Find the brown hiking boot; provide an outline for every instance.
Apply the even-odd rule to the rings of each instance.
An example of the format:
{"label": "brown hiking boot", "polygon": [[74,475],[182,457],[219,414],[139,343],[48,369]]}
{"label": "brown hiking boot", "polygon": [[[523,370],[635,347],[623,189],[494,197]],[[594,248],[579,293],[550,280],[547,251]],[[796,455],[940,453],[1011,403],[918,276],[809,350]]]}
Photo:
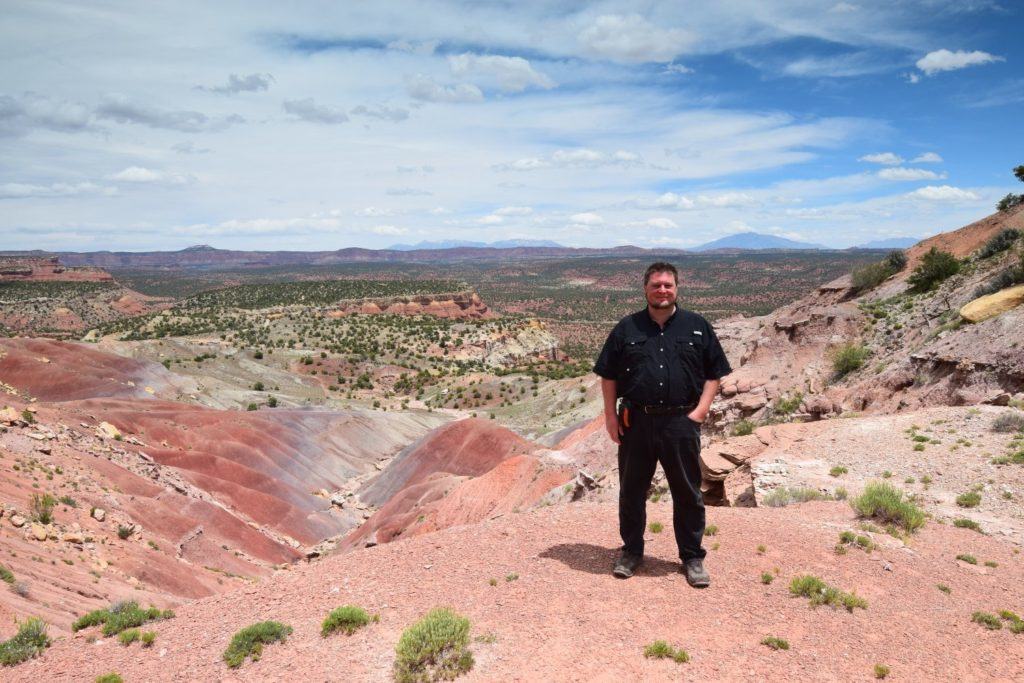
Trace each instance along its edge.
{"label": "brown hiking boot", "polygon": [[643,559],[642,555],[637,555],[624,551],[616,562],[612,574],[619,578],[629,578],[633,576],[635,571],[642,563]]}
{"label": "brown hiking boot", "polygon": [[693,587],[700,588],[708,587],[710,583],[710,577],[704,566],[701,558],[691,558],[683,562],[683,570],[685,574],[687,582]]}

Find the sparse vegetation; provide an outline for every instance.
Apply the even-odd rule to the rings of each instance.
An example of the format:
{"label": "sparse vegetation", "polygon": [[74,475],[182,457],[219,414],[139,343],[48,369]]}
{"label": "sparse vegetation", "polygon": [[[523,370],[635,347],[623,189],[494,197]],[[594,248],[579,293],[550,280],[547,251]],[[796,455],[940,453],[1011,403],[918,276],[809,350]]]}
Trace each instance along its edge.
{"label": "sparse vegetation", "polygon": [[17,633],[9,639],[0,643],[0,666],[13,666],[39,655],[50,645],[50,639],[46,632],[48,626],[40,618],[30,617],[18,625]]}
{"label": "sparse vegetation", "polygon": [[967,554],[958,554],[956,557],[957,560],[962,561],[968,564],[977,565],[977,559],[973,555]]}
{"label": "sparse vegetation", "polygon": [[830,476],[834,477],[838,477],[849,472],[846,467],[837,465],[832,467],[829,472]]}
{"label": "sparse vegetation", "polygon": [[292,633],[292,627],[275,621],[264,621],[246,627],[236,633],[222,656],[224,660],[230,668],[238,668],[249,656],[254,661],[258,661],[263,653],[263,645],[280,641],[285,642],[287,636]]}
{"label": "sparse vegetation", "polygon": [[904,498],[904,493],[887,482],[869,482],[865,488],[862,494],[851,501],[852,508],[862,517],[896,525],[911,534],[925,524],[925,515],[914,503]]}
{"label": "sparse vegetation", "polygon": [[[1001,212],[1006,212],[1024,203],[1024,194],[1019,194],[1009,193],[997,203],[997,210]],[[1015,177],[1024,183],[1024,165],[1014,167],[1013,172]]]}
{"label": "sparse vegetation", "polygon": [[102,632],[104,636],[112,636],[128,629],[135,628],[151,621],[173,618],[175,613],[171,610],[161,610],[152,605],[146,610],[141,609],[135,601],[117,602],[105,609],[94,610],[78,618],[72,625],[72,631],[77,631],[97,625],[103,625]]}
{"label": "sparse vegetation", "polygon": [[363,608],[352,605],[345,605],[334,610],[323,620],[321,631],[322,637],[326,637],[336,631],[341,631],[347,635],[351,635],[371,622],[379,621],[379,615],[369,615]]}
{"label": "sparse vegetation", "polygon": [[774,575],[769,572],[763,572],[761,575],[761,583],[767,585],[771,584],[774,580]]}
{"label": "sparse vegetation", "polygon": [[992,423],[991,430],[998,433],[1003,433],[1024,432],[1024,415],[1019,412],[1009,412],[999,415]]}
{"label": "sparse vegetation", "polygon": [[140,630],[133,628],[121,632],[118,636],[119,642],[124,646],[128,646],[140,638]]}
{"label": "sparse vegetation", "polygon": [[1,580],[9,584],[14,584],[16,579],[14,574],[8,569],[2,565],[0,565],[0,580]]}
{"label": "sparse vegetation", "polygon": [[732,436],[744,436],[752,434],[756,424],[750,420],[742,419],[733,426],[731,433]]}
{"label": "sparse vegetation", "polygon": [[115,672],[111,672],[97,677],[94,683],[123,683],[123,678],[119,674]]}
{"label": "sparse vegetation", "polygon": [[833,499],[831,495],[819,491],[808,487],[799,487],[789,488],[781,486],[772,491],[762,499],[761,503],[766,506],[771,507],[783,507],[791,503],[800,503],[819,500],[828,500]]}
{"label": "sparse vegetation", "polygon": [[648,528],[651,533],[661,533],[663,530],[663,524],[660,522],[654,521],[649,523]]}
{"label": "sparse vegetation", "polygon": [[790,648],[788,641],[782,638],[774,636],[767,636],[759,642],[773,650],[789,650]]}
{"label": "sparse vegetation", "polygon": [[921,262],[915,269],[907,281],[911,290],[916,293],[921,293],[930,291],[947,279],[960,271],[960,262],[950,253],[939,250],[933,246],[922,258]]}
{"label": "sparse vegetation", "polygon": [[887,677],[891,671],[889,666],[882,664],[875,664],[873,668],[874,675],[876,679],[883,679]]}
{"label": "sparse vegetation", "polygon": [[689,661],[689,655],[682,649],[676,649],[663,640],[657,640],[645,647],[644,652],[644,657],[658,659],[669,658],[678,663],[685,663]]}
{"label": "sparse vegetation", "polygon": [[807,597],[813,607],[821,604],[844,608],[851,613],[856,608],[867,609],[867,601],[854,593],[847,593],[828,585],[821,578],[811,575],[798,575],[791,580],[790,591],[793,595]]}
{"label": "sparse vegetation", "polygon": [[979,611],[975,611],[972,615],[972,622],[979,624],[990,630],[998,630],[1002,628],[1002,624],[998,616],[987,612]]}
{"label": "sparse vegetation", "polygon": [[977,507],[981,501],[981,495],[976,491],[969,491],[957,496],[955,501],[958,506],[966,508],[970,508]]}
{"label": "sparse vegetation", "polygon": [[718,529],[717,525],[706,525],[704,532],[704,536],[713,536],[717,535],[719,529]]}
{"label": "sparse vegetation", "polygon": [[851,342],[833,348],[831,352],[831,360],[836,379],[840,379],[862,367],[871,353],[868,350],[863,344]]}
{"label": "sparse vegetation", "polygon": [[449,609],[438,608],[430,611],[427,615],[404,631],[396,647],[396,658],[394,666],[394,678],[399,683],[417,683],[421,681],[451,680],[470,670],[474,663],[474,657],[468,648],[470,621]]}
{"label": "sparse vegetation", "polygon": [[128,539],[134,532],[134,527],[130,526],[120,525],[118,527],[117,534],[119,539],[124,540]]}
{"label": "sparse vegetation", "polygon": [[966,528],[981,533],[983,533],[981,526],[976,521],[966,518],[956,518],[953,523],[956,528]]}
{"label": "sparse vegetation", "polygon": [[30,500],[30,506],[32,519],[42,524],[50,524],[53,520],[52,510],[58,502],[55,497],[48,493],[43,494],[33,493]]}

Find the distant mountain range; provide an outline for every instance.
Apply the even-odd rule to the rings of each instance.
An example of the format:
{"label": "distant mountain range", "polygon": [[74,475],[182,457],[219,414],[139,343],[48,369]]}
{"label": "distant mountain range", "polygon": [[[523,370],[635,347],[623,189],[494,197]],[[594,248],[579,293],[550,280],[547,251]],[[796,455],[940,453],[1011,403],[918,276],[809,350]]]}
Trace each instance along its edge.
{"label": "distant mountain range", "polygon": [[387,249],[401,251],[406,251],[426,249],[449,249],[462,247],[485,248],[498,248],[539,247],[564,248],[563,245],[549,240],[536,240],[514,239],[512,240],[505,240],[488,243],[473,241],[456,240],[434,241],[424,241],[414,244],[398,244],[392,245]]}
{"label": "distant mountain range", "polygon": [[831,250],[832,248],[823,245],[792,240],[772,235],[761,234],[754,232],[746,232],[727,236],[689,249],[694,252],[701,252],[725,250],[760,250],[771,249],[802,250],[806,249]]}
{"label": "distant mountain range", "polygon": [[916,244],[920,241],[918,238],[906,237],[891,238],[878,240],[874,240],[852,247],[856,249],[903,249],[908,248]]}

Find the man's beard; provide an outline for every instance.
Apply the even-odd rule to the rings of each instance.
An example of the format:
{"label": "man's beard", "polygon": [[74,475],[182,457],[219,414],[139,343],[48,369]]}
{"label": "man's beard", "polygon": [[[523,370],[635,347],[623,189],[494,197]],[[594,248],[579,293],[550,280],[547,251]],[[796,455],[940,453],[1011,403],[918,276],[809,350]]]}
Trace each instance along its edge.
{"label": "man's beard", "polygon": [[675,305],[675,299],[664,301],[648,301],[649,305],[655,309],[666,309],[671,307]]}

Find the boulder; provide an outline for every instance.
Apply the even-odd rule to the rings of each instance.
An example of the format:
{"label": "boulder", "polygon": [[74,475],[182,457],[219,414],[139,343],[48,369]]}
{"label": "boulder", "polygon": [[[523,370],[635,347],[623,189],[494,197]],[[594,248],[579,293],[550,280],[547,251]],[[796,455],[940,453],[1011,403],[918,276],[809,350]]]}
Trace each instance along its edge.
{"label": "boulder", "polygon": [[99,424],[97,428],[97,435],[103,438],[118,439],[122,437],[121,432],[114,425],[104,421]]}
{"label": "boulder", "polygon": [[21,415],[14,407],[6,406],[2,409],[0,409],[0,423],[4,423],[10,425],[15,425],[21,423]]}
{"label": "boulder", "polygon": [[101,508],[93,508],[91,515],[96,521],[103,522],[105,518],[105,510]]}
{"label": "boulder", "polygon": [[84,544],[84,537],[82,533],[78,531],[71,531],[63,534],[61,539],[65,542],[76,544]]}
{"label": "boulder", "polygon": [[16,513],[9,516],[9,520],[12,525],[17,528],[21,528],[25,525],[26,521],[24,517]]}
{"label": "boulder", "polygon": [[700,455],[700,466],[702,474],[702,479],[706,481],[723,481],[729,473],[737,467],[735,463],[725,458],[716,451],[708,449],[703,449]]}
{"label": "boulder", "polygon": [[47,529],[43,525],[39,524],[33,523],[30,528],[30,532],[32,537],[39,541],[45,541],[48,535]]}
{"label": "boulder", "polygon": [[959,312],[962,318],[973,324],[996,316],[1024,304],[1024,285],[1018,285],[976,299],[963,306]]}

